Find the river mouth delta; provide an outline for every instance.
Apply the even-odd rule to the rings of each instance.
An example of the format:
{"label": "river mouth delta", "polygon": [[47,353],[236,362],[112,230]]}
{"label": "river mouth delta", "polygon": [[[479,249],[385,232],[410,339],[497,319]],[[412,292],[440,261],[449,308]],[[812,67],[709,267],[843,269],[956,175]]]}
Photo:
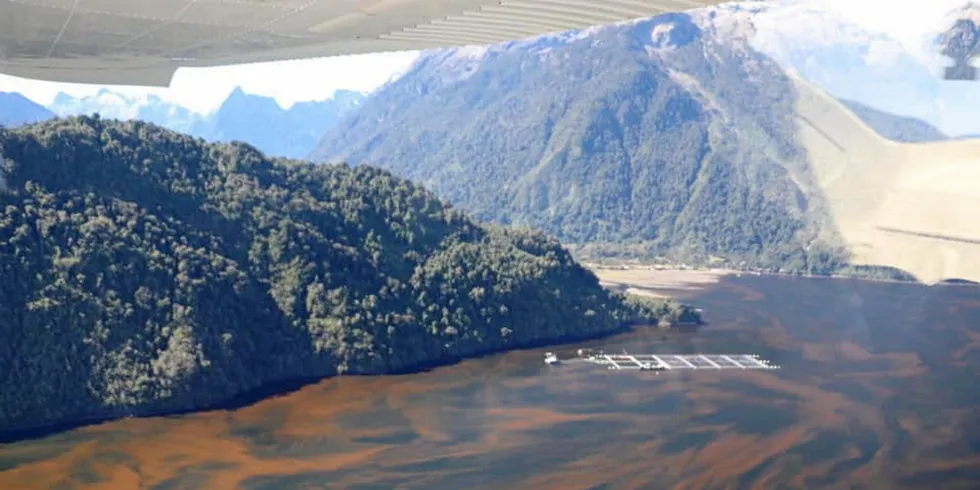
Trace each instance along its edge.
{"label": "river mouth delta", "polygon": [[[0,488],[134,489],[399,488],[874,488],[973,489],[980,478],[980,391],[980,288],[698,273],[633,278],[609,277],[599,270],[600,279],[675,297],[705,310],[704,328],[667,331],[648,327],[602,340],[494,355],[410,375],[333,378],[241,408],[170,416],[126,419],[66,431],[41,438],[0,445]],[[750,352],[781,366],[781,370],[687,370],[667,373],[617,372],[586,364],[547,366],[541,360],[546,350],[570,357],[579,347],[656,354]]]}

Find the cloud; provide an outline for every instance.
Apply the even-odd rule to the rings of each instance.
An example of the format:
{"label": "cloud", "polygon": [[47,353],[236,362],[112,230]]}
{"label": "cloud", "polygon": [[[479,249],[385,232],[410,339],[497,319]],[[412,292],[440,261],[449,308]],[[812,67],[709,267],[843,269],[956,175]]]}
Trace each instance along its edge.
{"label": "cloud", "polygon": [[924,60],[934,60],[936,56],[933,39],[936,34],[948,27],[950,12],[967,4],[964,0],[897,1],[888,0],[813,0],[812,5],[818,5],[822,8],[835,11],[852,22],[872,32],[884,33],[901,42],[912,55]]}

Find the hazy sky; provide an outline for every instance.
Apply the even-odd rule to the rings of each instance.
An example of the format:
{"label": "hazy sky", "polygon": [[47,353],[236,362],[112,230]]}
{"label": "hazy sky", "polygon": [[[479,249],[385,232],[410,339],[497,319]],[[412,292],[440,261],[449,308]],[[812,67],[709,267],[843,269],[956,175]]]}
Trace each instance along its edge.
{"label": "hazy sky", "polygon": [[[236,86],[241,86],[246,92],[274,97],[282,105],[287,107],[297,101],[325,99],[338,89],[370,91],[386,82],[395,74],[407,69],[418,55],[418,51],[335,57],[283,62],[204,68],[182,68],[177,71],[169,88],[152,88],[112,86],[111,90],[126,94],[154,93],[199,112],[206,112],[217,107]],[[60,91],[78,96],[92,94],[104,87],[89,85],[52,83],[18,78],[0,74],[0,91],[19,92],[41,104],[49,104]]]}
{"label": "hazy sky", "polygon": [[[402,52],[327,58],[309,60],[209,68],[179,69],[169,89],[154,89],[111,87],[115,91],[131,94],[151,92],[200,112],[206,112],[216,107],[237,84],[247,92],[275,97],[281,105],[288,106],[297,101],[324,99],[339,88],[371,91],[407,68],[417,56],[417,52]],[[939,30],[947,12],[964,4],[965,0],[782,0],[786,2],[801,2],[839,12],[854,22],[872,31],[889,33],[908,47],[916,55],[927,56],[925,33]],[[59,91],[80,95],[95,93],[101,87],[33,81],[0,75],[0,91],[16,91],[42,104],[49,104]]]}
{"label": "hazy sky", "polygon": [[887,33],[904,44],[911,53],[919,57],[930,58],[934,57],[934,51],[930,45],[934,34],[946,28],[950,21],[949,14],[956,9],[971,3],[971,0],[792,0],[819,6],[842,13],[846,18],[870,31]]}

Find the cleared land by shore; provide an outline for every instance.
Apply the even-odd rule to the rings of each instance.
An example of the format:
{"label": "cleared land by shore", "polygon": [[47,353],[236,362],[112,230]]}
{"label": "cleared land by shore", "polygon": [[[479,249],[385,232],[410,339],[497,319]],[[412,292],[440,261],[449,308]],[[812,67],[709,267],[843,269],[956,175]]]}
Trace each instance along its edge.
{"label": "cleared land by shore", "polygon": [[[722,268],[698,269],[664,268],[656,266],[635,264],[626,266],[616,266],[592,264],[585,265],[598,276],[601,285],[607,288],[627,293],[657,298],[668,298],[683,300],[718,282],[722,277],[732,275],[739,276],[743,275],[834,280],[857,280],[865,282],[904,284],[915,283],[908,281],[841,274],[827,275],[816,275],[753,271],[742,271]],[[945,282],[927,285],[947,287],[979,287],[975,282]]]}
{"label": "cleared land by shore", "polygon": [[591,270],[598,276],[602,285],[609,288],[620,290],[633,294],[661,298],[681,298],[701,290],[719,281],[721,277],[730,274],[738,274],[738,272],[724,269],[692,270],[670,269],[658,269],[650,267],[613,268],[598,266],[590,266]]}

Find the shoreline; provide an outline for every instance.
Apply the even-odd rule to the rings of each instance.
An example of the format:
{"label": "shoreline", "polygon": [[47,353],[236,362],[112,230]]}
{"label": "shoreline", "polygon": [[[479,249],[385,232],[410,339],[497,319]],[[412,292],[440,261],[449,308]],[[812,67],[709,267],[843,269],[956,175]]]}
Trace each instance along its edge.
{"label": "shoreline", "polygon": [[[559,348],[569,345],[608,338],[646,328],[657,329],[657,325],[646,325],[633,323],[613,330],[585,335],[575,335],[552,339],[540,339],[513,346],[500,346],[466,356],[455,356],[423,361],[401,369],[377,373],[358,373],[299,376],[266,382],[221,401],[193,408],[152,411],[138,413],[92,416],[71,420],[40,424],[28,427],[0,428],[0,445],[40,439],[83,428],[131,418],[171,417],[213,411],[234,410],[256,404],[268,399],[288,395],[309,386],[340,376],[370,377],[379,376],[403,376],[424,373],[443,367],[455,365],[468,360],[479,359],[511,352],[541,349],[548,347]],[[977,286],[977,284],[945,283],[928,284],[890,279],[861,278],[849,275],[813,275],[711,268],[702,269],[643,266],[604,266],[596,264],[583,264],[596,275],[604,287],[642,296],[664,299],[674,299],[684,304],[687,294],[694,294],[717,283],[724,277],[745,275],[775,278],[788,278],[848,280],[888,284],[903,284],[925,286]],[[699,328],[688,324],[672,324],[668,330]]]}
{"label": "shoreline", "polygon": [[600,280],[600,284],[608,289],[615,290],[628,294],[659,299],[672,299],[683,302],[685,298],[715,284],[728,275],[727,271],[717,270],[648,269],[642,268],[623,269],[619,268],[594,268],[590,268]]}
{"label": "shoreline", "polygon": [[[614,330],[583,335],[572,335],[554,339],[539,339],[515,346],[503,346],[465,356],[455,356],[423,361],[401,369],[375,373],[363,373],[353,372],[339,375],[333,374],[301,376],[269,381],[224,400],[194,408],[149,411],[138,413],[83,417],[78,419],[11,428],[0,428],[0,445],[4,445],[56,436],[63,433],[131,418],[169,417],[216,411],[231,411],[260,403],[266,400],[292,394],[310,386],[338,377],[359,377],[404,376],[426,373],[439,368],[457,365],[462,362],[515,352],[560,347],[609,338],[646,328],[657,329],[656,325],[627,323]],[[678,323],[667,329],[696,329],[701,325]]]}
{"label": "shoreline", "polygon": [[[624,285],[633,285],[622,281],[611,281],[604,278],[604,274],[619,272],[624,273],[642,273],[651,275],[694,276],[708,276],[715,279],[712,283],[718,282],[722,277],[733,276],[740,277],[744,275],[764,277],[787,278],[850,280],[874,283],[916,285],[930,287],[962,286],[979,287],[980,283],[959,279],[948,279],[933,283],[927,283],[919,281],[869,277],[864,277],[859,274],[816,274],[745,270],[721,268],[691,268],[645,265],[640,264],[619,266],[588,263],[584,265],[601,279],[603,283],[618,283]],[[667,286],[662,289],[675,290],[677,285],[701,284],[695,281],[687,281],[676,278],[661,279]],[[668,295],[662,297],[673,297]]]}

